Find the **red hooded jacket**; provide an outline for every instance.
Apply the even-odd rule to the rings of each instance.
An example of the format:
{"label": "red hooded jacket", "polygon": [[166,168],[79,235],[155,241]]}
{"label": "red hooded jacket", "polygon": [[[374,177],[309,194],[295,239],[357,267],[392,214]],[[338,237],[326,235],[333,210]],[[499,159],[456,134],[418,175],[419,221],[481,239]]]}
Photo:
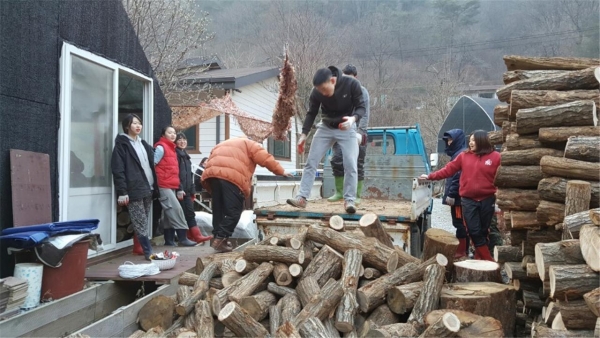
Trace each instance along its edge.
{"label": "red hooded jacket", "polygon": [[164,137],[161,137],[158,142],[155,143],[154,148],[160,145],[164,150],[164,156],[155,167],[159,188],[174,189],[180,189],[179,166],[175,148],[176,146],[174,142],[172,142]]}

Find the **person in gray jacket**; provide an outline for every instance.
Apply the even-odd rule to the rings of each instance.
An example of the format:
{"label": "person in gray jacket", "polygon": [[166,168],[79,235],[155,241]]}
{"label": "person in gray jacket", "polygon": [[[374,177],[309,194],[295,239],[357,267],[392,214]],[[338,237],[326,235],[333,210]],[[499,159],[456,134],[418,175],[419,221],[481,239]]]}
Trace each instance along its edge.
{"label": "person in gray jacket", "polygon": [[[358,179],[355,203],[357,206],[361,201],[361,194],[363,189],[364,177],[364,160],[366,155],[367,145],[367,133],[370,111],[369,94],[366,88],[361,85],[363,99],[365,106],[365,114],[360,120],[358,124],[357,135],[361,136],[358,139],[359,147],[359,151],[357,163]],[[331,163],[333,174],[335,181],[335,194],[327,199],[330,202],[336,202],[343,199],[344,175],[344,167],[342,150],[338,143],[336,142],[333,147],[333,155],[331,159]],[[345,75],[357,78],[357,68],[349,63],[342,71],[344,75]]]}

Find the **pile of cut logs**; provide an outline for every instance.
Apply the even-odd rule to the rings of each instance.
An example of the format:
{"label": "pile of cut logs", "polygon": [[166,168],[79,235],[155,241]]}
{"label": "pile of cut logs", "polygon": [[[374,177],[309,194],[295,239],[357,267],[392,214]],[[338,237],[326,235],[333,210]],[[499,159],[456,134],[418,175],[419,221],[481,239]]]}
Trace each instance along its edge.
{"label": "pile of cut logs", "polygon": [[238,252],[215,254],[198,259],[196,273],[185,273],[179,278],[180,289],[175,297],[155,296],[139,312],[140,330],[135,333],[135,337],[341,337],[492,337],[513,336],[516,317],[516,290],[513,285],[501,284],[500,265],[494,262],[466,260],[459,262],[452,262],[458,243],[454,235],[440,229],[429,229],[426,233],[422,260],[411,256],[394,244],[376,214],[365,214],[356,229],[346,228],[341,217],[333,215],[326,226],[315,224],[300,228],[298,233],[291,235],[272,235],[256,245],[251,245]]}
{"label": "pile of cut logs", "polygon": [[494,114],[495,125],[502,126],[502,131],[489,133],[493,143],[502,145],[502,161],[496,177],[498,206],[503,210],[510,232],[511,246],[496,247],[494,255],[497,262],[502,263],[519,294],[517,321],[521,330],[530,331],[533,337],[564,337],[594,335],[593,329],[600,330],[600,287],[600,231],[598,224],[600,201],[600,129],[598,122],[600,60],[575,58],[530,58],[508,56],[504,58],[508,70],[503,77],[505,85],[497,91],[498,98],[509,105],[497,105]]}

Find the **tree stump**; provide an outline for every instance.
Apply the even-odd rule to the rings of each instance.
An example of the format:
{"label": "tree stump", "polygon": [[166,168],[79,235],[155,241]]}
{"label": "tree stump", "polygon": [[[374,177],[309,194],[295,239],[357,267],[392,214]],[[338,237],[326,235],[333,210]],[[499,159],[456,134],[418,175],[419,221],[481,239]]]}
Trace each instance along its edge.
{"label": "tree stump", "polygon": [[539,182],[543,177],[539,165],[527,166],[508,166],[500,165],[497,171],[494,183],[498,188],[511,188],[530,189],[537,188]]}
{"label": "tree stump", "polygon": [[[422,257],[422,260],[425,261],[439,253],[448,258],[453,258],[459,245],[459,241],[454,234],[451,233],[442,229],[430,228],[425,232],[424,245]],[[452,259],[450,259],[448,263],[452,264]]]}
{"label": "tree stump", "polygon": [[420,294],[423,287],[423,282],[416,282],[407,284],[393,287],[388,290],[386,300],[388,306],[392,312],[399,314],[403,314],[411,310],[414,306],[416,300]]}
{"label": "tree stump", "polygon": [[296,290],[295,290],[291,288],[280,286],[273,282],[269,282],[267,286],[267,290],[272,293],[282,297],[288,294],[290,294],[296,296]]}
{"label": "tree stump", "polygon": [[211,311],[209,302],[205,300],[199,300],[195,305],[194,313],[196,318],[195,323],[195,331],[198,337],[205,338],[210,338],[214,337],[214,325],[213,316]]}
{"label": "tree stump", "polygon": [[263,326],[249,315],[235,302],[230,302],[219,312],[218,319],[221,322],[237,336],[242,337],[263,337],[268,335],[269,333]]}
{"label": "tree stump", "polygon": [[466,260],[454,263],[454,280],[457,282],[495,282],[500,283],[502,280],[500,273],[500,265],[494,262],[479,260]]}
{"label": "tree stump", "polygon": [[175,303],[170,297],[159,295],[154,297],[141,308],[138,314],[139,326],[146,331],[158,326],[165,330],[172,326],[173,320],[173,315],[175,308]]}
{"label": "tree stump", "polygon": [[429,337],[451,337],[455,336],[460,329],[461,325],[460,321],[457,316],[450,312],[446,313],[434,323],[429,326],[420,336],[420,337],[424,338]]}
{"label": "tree stump", "polygon": [[239,304],[252,318],[259,322],[266,318],[269,312],[269,307],[276,304],[276,297],[268,291],[263,291],[251,296],[243,297]]}
{"label": "tree stump", "polygon": [[496,262],[500,263],[521,261],[523,257],[521,251],[520,247],[512,246],[494,246],[494,258]]}
{"label": "tree stump", "polygon": [[585,262],[581,252],[580,241],[578,240],[564,240],[564,241],[549,243],[538,243],[535,247],[535,262],[541,281],[549,280],[548,272],[551,265],[583,264]]}
{"label": "tree stump", "polygon": [[381,223],[378,216],[373,213],[367,213],[360,218],[359,223],[360,230],[368,237],[372,237],[377,239],[384,245],[390,248],[394,248],[392,239],[390,235],[386,232]]}
{"label": "tree stump", "polygon": [[247,261],[256,262],[268,262],[270,261],[282,263],[290,263],[288,264],[297,263],[302,264],[304,261],[304,250],[296,250],[291,248],[275,246],[256,245],[248,247],[244,251],[243,256]]}
{"label": "tree stump", "polygon": [[327,331],[320,319],[313,317],[309,317],[311,318],[306,319],[302,325],[300,325],[300,333],[303,337],[320,338],[330,338],[326,335]]}
{"label": "tree stump", "polygon": [[585,264],[580,264],[578,265],[557,265],[551,266],[549,270],[550,292],[550,297],[562,300],[574,300],[581,299],[584,294],[598,287],[599,274]]}
{"label": "tree stump", "polygon": [[330,278],[337,279],[340,277],[342,270],[342,266],[343,256],[328,245],[324,245],[323,247],[306,268],[301,277],[300,280],[301,281],[310,276],[314,276],[319,286],[322,287]]}
{"label": "tree stump", "polygon": [[281,321],[284,323],[288,321],[292,322],[300,312],[302,308],[301,304],[298,297],[291,295],[287,295],[280,299],[279,304],[281,311]]}
{"label": "tree stump", "polygon": [[354,326],[354,318],[358,308],[358,304],[356,298],[356,292],[358,284],[360,268],[362,263],[362,253],[356,249],[347,250],[344,256],[343,267],[344,267],[341,280],[344,294],[337,308],[335,318],[335,328],[341,332],[345,333],[353,331]]}
{"label": "tree stump", "polygon": [[541,169],[544,174],[551,176],[557,176],[572,179],[600,181],[600,163],[595,163],[569,159],[560,157],[544,156],[540,162]]}
{"label": "tree stump", "polygon": [[438,308],[439,300],[445,275],[445,266],[437,264],[432,264],[425,269],[423,290],[416,301],[408,321],[410,323],[415,323],[419,326],[423,326],[425,315],[429,312]]}
{"label": "tree stump", "polygon": [[314,276],[310,276],[300,280],[296,288],[296,292],[301,303],[303,307],[307,305],[311,300],[319,294],[320,290],[317,280]]}
{"label": "tree stump", "polygon": [[345,229],[344,221],[342,217],[337,215],[333,215],[335,216],[331,216],[328,223],[330,228],[337,231],[344,231]]}
{"label": "tree stump", "polygon": [[588,306],[589,309],[598,317],[600,317],[600,287],[598,287],[593,290],[588,292],[583,296],[584,300]]}
{"label": "tree stump", "polygon": [[[500,209],[504,210],[519,211],[535,211],[539,203],[540,198],[537,190],[515,189],[498,189],[496,196],[497,198],[496,203]],[[538,163],[539,166],[539,160]]]}

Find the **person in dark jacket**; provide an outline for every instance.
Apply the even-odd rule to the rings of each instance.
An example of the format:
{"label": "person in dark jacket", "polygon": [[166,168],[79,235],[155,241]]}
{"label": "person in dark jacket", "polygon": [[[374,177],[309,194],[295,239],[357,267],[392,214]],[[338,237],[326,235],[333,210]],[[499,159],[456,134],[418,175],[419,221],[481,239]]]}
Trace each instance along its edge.
{"label": "person in dark jacket", "polygon": [[112,153],[111,165],[114,183],[118,198],[118,205],[128,207],[129,215],[134,228],[134,254],[143,254],[148,261],[152,251],[149,235],[148,223],[153,194],[158,194],[157,179],[153,161],[154,153],[152,147],[139,136],[142,129],[141,119],[136,114],[130,114],[123,119],[122,124],[123,133],[118,135],[115,140],[115,146]]}
{"label": "person in dark jacket", "polygon": [[309,99],[309,108],[302,129],[302,133],[298,141],[298,152],[303,155],[305,142],[317,115],[321,111],[322,120],[318,125],[312,141],[302,178],[298,195],[294,198],[286,200],[288,204],[298,208],[305,208],[314,182],[317,167],[328,150],[336,143],[340,146],[343,155],[344,173],[344,208],[346,212],[352,214],[356,212],[355,202],[358,182],[357,161],[359,153],[359,145],[357,141],[357,125],[366,112],[362,89],[359,81],[352,77],[343,75],[342,71],[335,67],[331,67],[319,69],[313,77],[313,89]]}
{"label": "person in dark jacket", "polygon": [[[451,177],[446,179],[444,195],[443,194],[442,203],[450,206],[452,221],[453,226],[456,228],[456,236],[459,241],[459,245],[455,254],[456,259],[468,256],[468,237],[467,230],[463,222],[461,202],[459,191],[461,171],[459,171]],[[464,133],[461,129],[453,129],[444,133],[443,138],[446,146],[445,153],[453,160],[462,152],[466,151],[466,139]]]}
{"label": "person in dark jacket", "polygon": [[179,172],[180,184],[185,194],[184,199],[179,201],[184,213],[188,225],[187,238],[197,243],[203,243],[212,239],[212,236],[203,236],[196,222],[194,209],[195,189],[190,157],[186,151],[187,141],[186,135],[181,132],[177,134],[176,141],[176,149],[179,166]]}
{"label": "person in dark jacket", "polygon": [[200,192],[204,189],[201,182],[201,178],[203,173],[205,169],[208,158],[209,157],[204,157],[201,161],[199,165],[199,168],[195,171],[194,180],[194,181],[196,192]]}

